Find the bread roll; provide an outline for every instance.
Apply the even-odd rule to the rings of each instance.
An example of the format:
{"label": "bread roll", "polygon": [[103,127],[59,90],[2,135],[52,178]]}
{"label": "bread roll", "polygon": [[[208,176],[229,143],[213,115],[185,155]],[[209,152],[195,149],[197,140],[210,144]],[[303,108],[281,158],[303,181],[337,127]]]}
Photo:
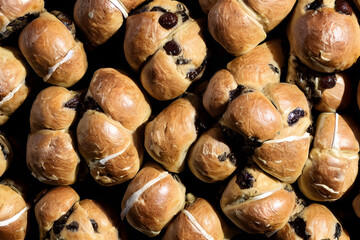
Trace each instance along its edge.
{"label": "bread roll", "polygon": [[360,27],[356,16],[347,0],[341,1],[331,0],[327,1],[299,0],[290,19],[287,34],[290,43],[291,53],[300,59],[300,61],[310,68],[316,71],[330,73],[344,70],[352,66],[357,60],[360,55],[360,47],[358,43],[360,40]]}
{"label": "bread roll", "polygon": [[244,155],[252,159],[265,171],[283,181],[293,184],[301,173],[309,152],[311,137],[307,130],[312,123],[311,114],[308,102],[305,96],[298,87],[292,84],[280,83],[281,69],[285,63],[280,40],[271,40],[258,46],[248,53],[236,58],[227,64],[227,68],[216,73],[209,82],[203,97],[203,105],[210,115],[220,118],[220,123],[226,130],[226,137],[231,149],[239,151]]}
{"label": "bread roll", "polygon": [[188,164],[191,171],[197,178],[205,182],[210,183],[221,181],[225,180],[228,177],[236,170],[237,164],[237,160],[234,153],[226,143],[224,134],[219,126],[215,126],[202,134],[192,147],[188,159]]}
{"label": "bread roll", "polygon": [[179,211],[183,210],[185,203],[185,187],[176,176],[173,176],[154,163],[150,163],[142,168],[128,186],[121,203],[122,210],[121,214],[121,218],[127,217],[126,218],[129,224],[139,231],[151,237],[158,235],[161,231]]}
{"label": "bread roll", "polygon": [[79,150],[89,166],[91,175],[100,184],[109,186],[122,183],[134,177],[139,170],[142,163],[144,149],[142,144],[143,134],[143,126],[148,119],[151,113],[151,108],[142,92],[133,81],[127,76],[114,69],[108,68],[104,68],[96,71],[91,81],[85,100],[86,111],[81,118],[77,127],[77,137]]}
{"label": "bread roll", "polygon": [[255,234],[265,234],[270,235],[284,226],[287,222],[295,207],[296,196],[290,184],[283,183],[268,175],[254,165],[249,165],[232,178],[223,192],[220,202],[222,210],[229,219],[237,226],[248,233]]}
{"label": "bread roll", "polygon": [[287,240],[316,239],[343,240],[349,240],[350,238],[346,231],[342,227],[340,223],[333,214],[326,206],[315,203],[313,203],[303,209],[299,214],[294,215],[290,218],[288,223],[280,230],[275,235],[274,239],[279,240]]}
{"label": "bread roll", "polygon": [[77,115],[76,112],[80,102],[80,92],[70,91],[62,87],[53,86],[45,89],[40,92],[33,103],[30,113],[30,126],[32,133],[29,134],[27,144],[26,162],[33,176],[42,182],[53,185],[69,185],[75,183],[79,169],[80,159],[76,147],[76,141],[72,133],[69,129],[75,121]]}
{"label": "bread roll", "polygon": [[39,18],[36,19],[24,28],[19,37],[19,46],[21,51],[35,72],[46,82],[56,85],[66,87],[70,87],[80,80],[87,70],[87,58],[82,43],[74,39],[74,36],[62,22],[52,14],[46,12],[41,14]]}
{"label": "bread roll", "polygon": [[13,33],[19,30],[29,23],[33,18],[38,16],[40,12],[44,12],[44,0],[0,0],[0,40],[5,39]]}
{"label": "bread roll", "polygon": [[43,196],[35,205],[35,213],[36,219],[39,225],[40,239],[83,239],[96,240],[101,239],[118,240],[119,238],[116,220],[109,210],[96,201],[88,199],[80,200],[78,195],[71,187],[65,186],[63,187],[57,187],[52,189]]}
{"label": "bread roll", "polygon": [[10,47],[0,47],[0,110],[0,125],[5,124],[9,118],[20,106],[25,100],[29,94],[29,89],[26,83],[27,71],[27,67],[25,62],[21,54],[17,49]]}
{"label": "bread roll", "polygon": [[146,125],[145,132],[145,137],[144,144],[147,151],[153,159],[163,165],[166,170],[177,173],[184,171],[187,154],[191,146],[195,141],[197,137],[196,121],[198,117],[201,106],[200,101],[196,95],[188,95],[187,97],[178,99],[174,101],[161,112],[151,121]]}
{"label": "bread roll", "polygon": [[198,80],[202,75],[204,71],[207,57],[207,48],[204,40],[202,36],[202,28],[201,23],[190,18],[190,14],[185,5],[177,1],[161,0],[155,0],[144,6],[127,19],[124,46],[125,57],[132,68],[137,71],[141,71],[140,79],[143,86],[148,93],[154,98],[158,100],[168,100],[173,99],[183,94],[193,81]]}
{"label": "bread roll", "polygon": [[112,36],[117,32],[122,25],[124,20],[128,17],[128,13],[139,5],[146,0],[138,0],[134,1],[124,0],[77,0],[75,4],[73,14],[76,24],[85,34],[91,43],[95,45],[100,45],[104,43]]}
{"label": "bread roll", "polygon": [[1,149],[0,154],[0,177],[3,175],[8,168],[13,158],[13,151],[10,143],[6,138],[3,133],[0,132],[0,145]]}
{"label": "bread roll", "polygon": [[267,37],[267,33],[276,27],[290,12],[296,1],[294,0],[270,0],[266,1],[252,0],[219,0],[211,8],[208,14],[208,28],[213,38],[225,48],[225,50],[235,56],[239,56],[248,52],[254,48]]}
{"label": "bread roll", "polygon": [[331,73],[319,73],[312,70],[304,65],[294,56],[289,57],[288,72],[286,80],[287,82],[295,84],[303,91],[315,109],[321,112],[334,112],[346,108],[350,104],[351,98],[351,82],[347,72]]}
{"label": "bread roll", "polygon": [[305,196],[314,201],[334,201],[340,198],[348,190],[355,180],[358,172],[359,148],[359,144],[352,129],[343,117],[336,113],[322,113],[318,118],[316,126],[316,132],[314,140],[313,147],[310,152],[309,158],[305,165],[302,175],[298,178],[298,185]]}
{"label": "bread roll", "polygon": [[26,235],[28,223],[28,216],[30,205],[26,203],[26,202],[20,188],[17,187],[16,183],[7,179],[0,182],[0,239],[13,240],[24,240]]}
{"label": "bread roll", "polygon": [[189,204],[186,208],[181,211],[168,227],[162,239],[165,240],[191,240],[195,239],[202,240],[223,240],[225,237],[224,230],[220,216],[208,201],[202,198],[197,198],[194,202]]}

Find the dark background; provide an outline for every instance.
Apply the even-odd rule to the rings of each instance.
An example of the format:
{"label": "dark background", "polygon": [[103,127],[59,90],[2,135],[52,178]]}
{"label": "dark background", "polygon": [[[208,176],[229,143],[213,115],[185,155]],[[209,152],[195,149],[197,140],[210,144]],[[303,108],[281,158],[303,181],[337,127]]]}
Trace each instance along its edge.
{"label": "dark background", "polygon": [[[26,165],[26,142],[29,131],[29,115],[33,100],[40,91],[49,85],[45,83],[31,71],[27,81],[33,90],[25,102],[10,118],[6,124],[0,127],[0,131],[4,132],[12,144],[15,152],[15,158],[8,170],[0,180],[7,178],[13,179],[22,183],[26,189],[27,200],[33,205],[38,194],[43,190],[52,186],[46,185],[33,178]],[[82,80],[70,89],[87,89],[94,71],[102,67],[111,67],[124,70],[130,73],[134,80],[139,81],[139,74],[132,71],[126,61],[123,52],[123,43],[125,28],[125,21],[120,30],[104,45],[94,48],[89,45],[79,29],[77,29],[77,37],[85,44],[89,65],[88,70]],[[129,182],[111,187],[103,187],[96,183],[90,176],[85,174],[77,183],[72,186],[78,193],[82,199],[88,198],[104,202],[111,207],[116,214],[120,215],[122,197]],[[352,239],[360,239],[359,229],[360,221],[355,215],[351,206],[351,201],[359,191],[359,177],[345,196],[336,202],[326,204],[342,223],[344,228],[348,231]],[[227,62],[234,58],[225,52],[210,36],[205,27],[204,35],[209,49],[208,63],[203,77],[189,88],[190,92],[196,92],[203,87],[215,72],[226,67]],[[212,184],[207,184],[200,181],[192,175],[187,167],[179,176],[189,192],[199,197],[205,198],[213,204],[222,215],[219,205],[221,194],[228,181]],[[353,83],[352,102],[351,106],[341,112],[352,116],[360,123],[359,112],[356,102],[356,88],[359,74],[357,65],[349,69]],[[71,16],[75,0],[65,0],[61,1],[45,0],[47,11],[60,10]],[[206,20],[205,14],[201,11],[197,1],[181,0],[189,8],[193,19],[202,18]],[[281,24],[268,35],[268,39],[275,38],[283,38],[285,43],[284,48],[288,49],[285,31],[287,18]],[[38,239],[38,229],[32,208],[30,212],[29,231],[27,239]],[[149,239],[144,235],[139,233],[124,221],[125,227],[129,239]],[[161,102],[151,99],[152,112],[154,116],[171,102]],[[3,46],[17,46],[18,33],[13,35],[0,43]],[[233,239],[267,239],[263,236],[248,235],[239,231],[239,235]],[[152,160],[146,155],[144,162]],[[318,113],[314,112],[314,123]],[[161,236],[152,239],[161,239]],[[297,191],[300,197],[301,192]]]}

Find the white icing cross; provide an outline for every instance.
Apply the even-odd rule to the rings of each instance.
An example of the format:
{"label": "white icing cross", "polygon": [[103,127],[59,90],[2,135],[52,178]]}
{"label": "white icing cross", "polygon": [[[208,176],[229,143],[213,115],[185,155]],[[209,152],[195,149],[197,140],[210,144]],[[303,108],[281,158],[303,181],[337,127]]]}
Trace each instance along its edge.
{"label": "white icing cross", "polygon": [[109,0],[117,9],[121,11],[125,19],[128,17],[129,10],[127,9],[123,3],[119,0]]}

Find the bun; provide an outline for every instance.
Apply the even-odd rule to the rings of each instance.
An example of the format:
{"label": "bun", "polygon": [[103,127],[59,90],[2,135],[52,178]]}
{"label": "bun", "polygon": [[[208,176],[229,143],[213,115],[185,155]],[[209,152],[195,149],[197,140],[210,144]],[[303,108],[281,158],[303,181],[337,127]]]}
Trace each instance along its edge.
{"label": "bun", "polygon": [[196,119],[199,113],[201,107],[200,99],[198,99],[196,95],[190,95],[184,98],[180,98],[174,101],[161,112],[151,121],[146,126],[144,144],[147,151],[153,159],[163,165],[166,170],[178,173],[184,170],[187,153],[191,146],[195,141],[197,137],[196,123]]}
{"label": "bun", "polygon": [[9,0],[1,0],[0,3],[0,41],[8,37],[13,33],[19,30],[28,24],[33,18],[38,16],[40,12],[44,12],[44,0],[17,1]]}
{"label": "bun", "polygon": [[358,43],[360,40],[360,28],[357,18],[350,5],[347,1],[327,1],[321,4],[313,3],[309,0],[299,0],[289,22],[287,34],[290,43],[291,53],[300,59],[303,64],[316,71],[329,73],[337,71],[342,71],[352,66],[357,60],[360,55],[360,47]]}
{"label": "bun", "polygon": [[358,172],[359,148],[359,144],[351,128],[343,117],[336,113],[323,113],[319,115],[316,126],[316,132],[313,147],[310,152],[309,158],[304,167],[302,175],[298,178],[298,184],[303,194],[310,199],[316,201],[334,201],[338,199],[348,190],[355,180]]}
{"label": "bun", "polygon": [[198,198],[192,203],[180,212],[177,216],[171,223],[167,229],[163,238],[163,240],[187,240],[200,239],[198,240],[206,239],[221,240],[225,239],[224,232],[222,225],[222,221],[219,215],[206,199]]}
{"label": "bun", "polygon": [[9,165],[13,158],[13,151],[10,143],[2,133],[0,131],[0,149],[1,147],[0,156],[0,177],[4,174],[7,169],[8,169]]}
{"label": "bun", "polygon": [[30,207],[26,202],[19,188],[18,190],[11,180],[3,180],[0,184],[0,239],[11,239],[21,240],[25,239],[26,234],[27,230],[28,220],[28,211]]}
{"label": "bun", "polygon": [[233,223],[244,231],[253,234],[265,234],[270,235],[284,226],[288,220],[295,207],[296,196],[290,184],[283,183],[269,176],[256,166],[252,165],[245,168],[232,178],[223,193],[220,202],[222,210],[225,214]]}
{"label": "bun", "polygon": [[188,10],[185,5],[177,1],[155,0],[144,6],[128,18],[126,24],[126,30],[124,42],[124,50],[125,56],[132,69],[136,71],[141,70],[140,80],[146,91],[154,98],[158,100],[168,100],[173,99],[183,94],[193,81],[198,80],[202,75],[204,71],[207,57],[207,48],[204,40],[202,36],[202,27],[200,23],[190,18]]}
{"label": "bun", "polygon": [[225,180],[228,177],[236,170],[237,165],[236,158],[233,151],[228,146],[225,141],[225,137],[222,130],[219,126],[215,126],[202,134],[192,147],[188,159],[188,164],[191,171],[197,178],[204,182],[211,183]]}
{"label": "bun", "polygon": [[281,68],[284,64],[284,57],[279,40],[272,40],[258,46],[248,53],[236,58],[227,64],[227,70],[221,70],[212,77],[205,91],[203,98],[203,105],[210,115],[220,118],[220,124],[224,127],[227,140],[231,144],[230,148],[239,151],[253,160],[266,172],[285,182],[292,183],[298,178],[307,159],[311,138],[307,130],[312,123],[309,105],[305,96],[298,87],[292,84],[280,83]]}
{"label": "bun", "polygon": [[88,63],[85,51],[81,42],[75,40],[72,34],[62,22],[52,14],[46,12],[41,14],[40,17],[36,19],[24,28],[19,37],[19,46],[21,51],[35,72],[46,82],[56,85],[66,87],[70,87],[80,80],[86,72]]}
{"label": "bun", "polygon": [[81,118],[77,127],[77,137],[79,150],[89,166],[91,175],[100,184],[109,186],[122,183],[134,177],[139,170],[142,163],[143,155],[143,148],[141,140],[143,136],[143,126],[148,119],[151,113],[151,108],[142,92],[134,82],[126,75],[114,69],[108,68],[103,68],[96,71],[90,83],[89,89],[85,98],[85,106],[87,110]]}
{"label": "bun", "polygon": [[27,70],[26,64],[22,58],[21,54],[17,49],[9,47],[0,47],[0,70],[2,74],[0,74],[0,125],[5,124],[9,118],[22,104],[25,100],[29,94],[29,89],[26,84]]}
{"label": "bun", "polygon": [[109,210],[105,208],[96,201],[88,199],[80,200],[78,194],[70,187],[66,186],[52,189],[39,200],[35,207],[35,213],[36,219],[39,225],[40,239],[87,239],[91,240],[100,239],[118,240],[118,230],[116,226],[116,219],[111,215]]}
{"label": "bun", "polygon": [[178,178],[173,176],[154,163],[152,163],[143,167],[130,183],[127,188],[122,201],[121,206],[122,207],[121,218],[127,217],[126,218],[129,224],[139,231],[151,237],[158,235],[161,231],[179,211],[183,209],[185,204],[185,188]]}
{"label": "bun", "polygon": [[350,238],[347,233],[342,227],[340,223],[329,209],[323,205],[313,203],[308,206],[304,208],[301,212],[297,214],[292,216],[287,224],[280,230],[275,234],[277,235],[273,238],[277,240],[286,239],[293,239],[297,240],[304,239],[325,239],[336,240],[334,239],[343,240],[349,240]]}
{"label": "bun", "polygon": [[74,122],[76,117],[76,109],[79,104],[80,92],[70,91],[62,87],[53,86],[45,89],[40,92],[33,103],[30,114],[30,122],[31,132],[28,137],[26,159],[27,165],[33,176],[42,182],[53,185],[68,185],[72,184],[76,181],[80,160],[75,146],[75,142],[72,132],[68,130]]}
{"label": "bun", "polygon": [[267,33],[277,26],[290,12],[296,1],[294,0],[274,0],[263,2],[265,1],[253,0],[242,1],[230,0],[218,0],[210,10],[208,16],[208,27],[209,31],[215,40],[219,43],[230,53],[235,56],[239,56],[248,52],[254,48],[267,37]]}
{"label": "bun", "polygon": [[108,1],[98,0],[93,1],[85,0],[77,0],[75,4],[73,14],[76,24],[85,34],[91,43],[95,45],[100,45],[104,43],[119,30],[123,23],[124,19],[126,19],[129,12],[146,0],[127,1],[113,0]]}
{"label": "bun", "polygon": [[351,80],[346,72],[332,73],[319,73],[312,70],[304,65],[295,57],[292,54],[289,59],[288,72],[286,81],[290,83],[295,84],[303,91],[316,110],[323,112],[335,112],[349,106],[351,99]]}

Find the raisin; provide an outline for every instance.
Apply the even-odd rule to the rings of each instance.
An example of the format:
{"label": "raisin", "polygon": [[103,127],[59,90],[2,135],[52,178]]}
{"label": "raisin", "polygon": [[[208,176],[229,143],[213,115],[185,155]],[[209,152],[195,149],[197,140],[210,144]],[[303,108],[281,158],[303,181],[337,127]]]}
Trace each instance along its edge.
{"label": "raisin", "polygon": [[310,238],[310,235],[306,233],[306,224],[304,220],[302,218],[298,217],[293,221],[290,221],[289,223],[290,225],[294,230],[297,235],[303,239],[306,240]]}
{"label": "raisin", "polygon": [[252,188],[255,180],[253,176],[248,172],[246,170],[242,170],[239,174],[237,174],[236,182],[240,187],[241,189],[245,189]]}
{"label": "raisin", "polygon": [[298,122],[300,118],[305,116],[305,112],[304,110],[300,108],[297,108],[295,109],[291,112],[289,113],[287,122],[289,126],[291,126]]}
{"label": "raisin", "polygon": [[70,224],[66,225],[66,229],[72,232],[77,232],[79,228],[79,223],[75,221],[72,221]]}
{"label": "raisin", "polygon": [[143,6],[139,8],[131,13],[131,15],[135,15],[143,13],[148,11],[149,7],[147,6]]}
{"label": "raisin", "polygon": [[332,75],[325,76],[320,78],[320,80],[319,84],[322,89],[330,89],[334,87],[335,87],[336,83],[336,77],[334,74]]}
{"label": "raisin", "polygon": [[179,65],[183,65],[187,64],[191,62],[191,60],[187,59],[185,59],[185,58],[181,56],[182,57],[180,57],[176,60],[176,64]]}
{"label": "raisin", "polygon": [[336,0],[335,3],[335,10],[340,13],[347,15],[352,15],[353,11],[349,3],[345,0]]}
{"label": "raisin", "polygon": [[57,220],[54,222],[53,229],[54,234],[56,235],[60,234],[60,233],[65,226],[66,223],[70,215],[73,213],[74,209],[72,207],[67,213],[62,216]]}
{"label": "raisin", "polygon": [[202,71],[204,69],[207,62],[207,56],[206,56],[203,61],[201,65],[197,68],[196,69],[192,69],[187,73],[186,78],[187,78],[193,81],[193,80],[197,79],[196,78]]}
{"label": "raisin", "polygon": [[183,4],[179,3],[178,5],[177,3],[177,7],[178,11],[175,13],[179,13],[182,18],[182,21],[185,22],[189,19],[189,17]]}
{"label": "raisin", "polygon": [[4,30],[1,34],[0,32],[0,41],[3,40],[11,35],[12,33],[20,31],[22,29],[28,24],[40,15],[39,13],[29,13],[21,17],[17,18],[9,23],[6,27],[5,32]]}
{"label": "raisin", "polygon": [[8,157],[8,152],[6,150],[5,146],[3,146],[0,142],[0,147],[3,154],[5,161]]}
{"label": "raisin", "polygon": [[65,103],[64,107],[72,109],[76,109],[75,110],[80,106],[80,95],[77,95],[75,96]]}
{"label": "raisin", "polygon": [[163,47],[167,54],[172,56],[176,56],[179,55],[182,50],[180,46],[179,46],[175,40],[172,40],[168,42],[163,46],[165,47]]}
{"label": "raisin", "polygon": [[224,162],[226,159],[230,159],[228,160],[235,166],[237,166],[237,161],[235,155],[232,153],[228,153],[224,152],[224,153],[220,155],[217,157],[220,162]]}
{"label": "raisin", "polygon": [[290,185],[286,185],[284,189],[285,190],[289,192],[293,192],[293,190]]}
{"label": "raisin", "polygon": [[87,97],[84,102],[84,107],[85,111],[89,109],[94,110],[101,111],[101,108],[97,102],[91,97]]}
{"label": "raisin", "polygon": [[90,221],[95,232],[98,232],[98,225],[96,221],[92,219],[90,219]]}
{"label": "raisin", "polygon": [[270,69],[276,73],[277,74],[281,73],[280,72],[278,68],[272,64],[269,64]]}
{"label": "raisin", "polygon": [[335,228],[335,232],[334,237],[335,239],[339,239],[342,233],[342,229],[340,224],[338,223],[336,223]]}
{"label": "raisin", "polygon": [[158,6],[153,7],[150,11],[154,11],[152,12],[157,11],[166,13],[168,11],[162,7]]}
{"label": "raisin", "polygon": [[312,10],[316,10],[322,7],[323,7],[323,0],[317,0],[313,1],[313,2],[306,5],[305,8],[306,11]]}
{"label": "raisin", "polygon": [[226,152],[222,153],[224,154],[218,155],[218,157],[217,157],[220,162],[224,162],[227,158],[227,153]]}
{"label": "raisin", "polygon": [[229,100],[232,101],[242,94],[244,91],[245,87],[242,85],[238,85],[236,89],[231,90],[229,93]]}
{"label": "raisin", "polygon": [[177,25],[178,20],[177,16],[173,13],[169,12],[165,12],[167,13],[162,14],[159,19],[159,23],[162,27],[166,29],[170,29]]}

